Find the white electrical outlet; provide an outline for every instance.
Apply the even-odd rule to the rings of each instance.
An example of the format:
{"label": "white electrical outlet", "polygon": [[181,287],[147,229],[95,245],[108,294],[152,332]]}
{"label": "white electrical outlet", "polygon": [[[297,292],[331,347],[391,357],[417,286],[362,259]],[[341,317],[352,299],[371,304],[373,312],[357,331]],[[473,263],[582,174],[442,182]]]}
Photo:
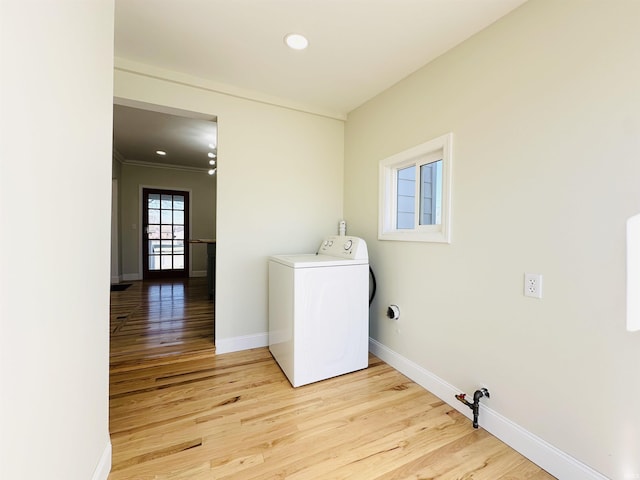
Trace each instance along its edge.
{"label": "white electrical outlet", "polygon": [[529,297],[538,298],[542,298],[542,274],[525,273],[524,278],[524,295]]}

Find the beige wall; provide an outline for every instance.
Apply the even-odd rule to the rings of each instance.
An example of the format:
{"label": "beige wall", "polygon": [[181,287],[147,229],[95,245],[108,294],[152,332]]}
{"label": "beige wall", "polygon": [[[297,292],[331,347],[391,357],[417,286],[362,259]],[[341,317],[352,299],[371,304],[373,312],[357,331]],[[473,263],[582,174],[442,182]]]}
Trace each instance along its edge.
{"label": "beige wall", "polygon": [[[481,384],[489,385],[492,396],[487,406],[612,479],[621,479],[630,474],[640,475],[640,373],[640,335],[625,331],[625,219],[640,211],[640,28],[640,1],[533,0],[350,114],[346,125],[345,214],[353,232],[361,233],[369,243],[371,261],[378,278],[378,294],[372,312],[372,336],[384,345],[459,388],[471,392]],[[448,245],[377,241],[378,162],[383,158],[447,132],[454,132],[452,244]],[[540,300],[523,297],[523,272],[542,273],[544,297]],[[396,324],[385,318],[384,311],[390,302],[399,305],[402,316]]]}
{"label": "beige wall", "polygon": [[111,458],[108,428],[108,407],[111,150],[113,39],[113,0],[82,1],[7,0],[0,3],[0,59],[2,80],[0,88],[0,305],[0,479],[40,480],[45,479],[86,480],[106,480]]}
{"label": "beige wall", "polygon": [[[200,172],[125,164],[120,165],[121,172],[119,184],[120,194],[120,234],[122,249],[123,279],[142,279],[141,248],[141,204],[140,196],[142,187],[161,188],[190,191],[190,201],[191,221],[189,238],[216,238],[216,178],[208,175],[206,171]],[[206,247],[202,245],[191,246],[191,271],[198,275],[203,275],[206,271]]]}
{"label": "beige wall", "polygon": [[314,251],[325,234],[336,231],[338,222],[342,215],[343,155],[343,122],[319,116],[226,95],[198,86],[199,80],[141,65],[137,66],[141,74],[131,72],[137,67],[129,63],[126,71],[116,68],[114,89],[116,98],[125,101],[136,101],[208,114],[218,117],[217,213],[217,232],[216,345],[220,352],[267,344],[267,260],[269,255],[280,253],[297,253]]}

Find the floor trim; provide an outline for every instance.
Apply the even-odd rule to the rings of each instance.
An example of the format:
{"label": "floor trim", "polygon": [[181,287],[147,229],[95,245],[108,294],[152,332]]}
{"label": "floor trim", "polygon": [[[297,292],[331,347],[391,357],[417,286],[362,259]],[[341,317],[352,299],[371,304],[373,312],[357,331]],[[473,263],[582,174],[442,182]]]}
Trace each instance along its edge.
{"label": "floor trim", "polygon": [[268,332],[258,334],[235,337],[224,339],[220,339],[216,338],[215,342],[216,350],[216,354],[230,353],[232,352],[268,346]]}
{"label": "floor trim", "polygon": [[[557,478],[565,480],[608,480],[606,477],[540,438],[493,410],[481,404],[480,409],[480,426],[535,463]],[[369,342],[370,352],[469,418],[473,418],[471,410],[460,403],[454,400],[454,396],[462,391],[427,370],[370,337]]]}
{"label": "floor trim", "polygon": [[107,480],[111,469],[112,461],[112,446],[110,440],[108,440],[107,443],[92,477],[92,480]]}
{"label": "floor trim", "polygon": [[125,281],[133,281],[142,280],[142,276],[138,273],[132,273],[130,274],[123,274],[122,276],[122,280]]}

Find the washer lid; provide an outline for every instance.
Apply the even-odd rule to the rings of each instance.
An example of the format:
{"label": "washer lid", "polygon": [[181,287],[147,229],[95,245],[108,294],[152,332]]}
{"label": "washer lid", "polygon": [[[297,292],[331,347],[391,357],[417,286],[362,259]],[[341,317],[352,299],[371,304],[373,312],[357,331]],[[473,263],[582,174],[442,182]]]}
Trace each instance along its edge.
{"label": "washer lid", "polygon": [[269,257],[269,260],[294,268],[310,268],[329,267],[353,265],[368,265],[368,259],[350,259],[320,254],[299,254],[297,255],[276,255]]}

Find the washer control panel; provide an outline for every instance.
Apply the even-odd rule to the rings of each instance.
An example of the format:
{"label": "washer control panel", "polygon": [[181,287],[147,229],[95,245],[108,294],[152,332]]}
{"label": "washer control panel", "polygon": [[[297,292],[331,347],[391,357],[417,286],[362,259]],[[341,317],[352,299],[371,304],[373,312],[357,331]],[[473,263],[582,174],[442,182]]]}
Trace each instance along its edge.
{"label": "washer control panel", "polygon": [[366,243],[364,240],[358,237],[348,236],[340,236],[336,235],[327,237],[323,240],[318,251],[318,254],[326,255],[356,260],[368,259],[368,253]]}

